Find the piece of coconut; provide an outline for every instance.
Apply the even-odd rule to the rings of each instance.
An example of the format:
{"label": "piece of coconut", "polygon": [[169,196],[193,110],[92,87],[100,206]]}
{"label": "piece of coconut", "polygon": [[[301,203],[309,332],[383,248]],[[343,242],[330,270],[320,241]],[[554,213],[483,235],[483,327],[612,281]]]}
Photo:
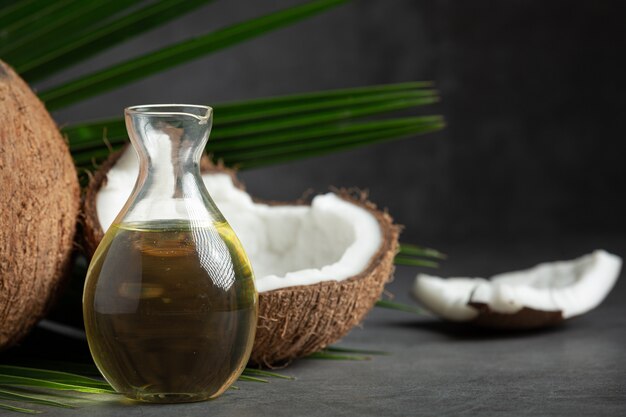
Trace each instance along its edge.
{"label": "piece of coconut", "polygon": [[76,223],[78,216],[80,201],[78,178],[68,147],[54,122],[41,102],[22,79],[7,65],[0,60],[0,280],[0,349],[16,344],[48,310],[60,290],[65,273],[70,264]]}
{"label": "piece of coconut", "polygon": [[[247,194],[233,171],[223,167],[212,165],[206,157],[202,163],[203,180],[211,196],[240,239],[254,268],[259,296],[259,320],[251,360],[258,364],[273,365],[315,352],[342,337],[355,325],[359,323],[380,297],[384,285],[392,275],[399,231],[388,214],[378,210],[361,195],[355,197],[344,191],[316,196],[309,204],[289,204],[258,201]],[[86,194],[84,210],[86,246],[91,255],[129,196],[138,173],[138,163],[133,149],[127,148],[121,152],[112,154],[92,179]]]}
{"label": "piece of coconut", "polygon": [[489,327],[504,328],[534,328],[557,324],[566,319],[586,313],[599,305],[609,293],[618,278],[622,263],[621,258],[602,250],[597,250],[592,253],[573,260],[539,264],[531,269],[495,275],[489,279],[456,277],[447,279],[421,274],[417,276],[413,289],[413,295],[428,309],[445,319],[453,321],[466,321]]}

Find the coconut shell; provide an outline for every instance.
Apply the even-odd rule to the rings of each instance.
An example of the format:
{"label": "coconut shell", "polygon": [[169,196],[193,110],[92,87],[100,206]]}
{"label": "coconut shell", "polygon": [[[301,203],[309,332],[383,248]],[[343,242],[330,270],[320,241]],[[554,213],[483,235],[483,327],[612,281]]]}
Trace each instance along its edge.
{"label": "coconut shell", "polygon": [[[255,364],[269,367],[281,365],[320,350],[342,338],[356,325],[360,323],[381,296],[384,286],[392,277],[394,268],[393,261],[398,248],[399,226],[395,225],[390,215],[377,209],[375,205],[368,201],[364,193],[356,193],[345,190],[334,190],[340,197],[369,211],[379,222],[383,235],[383,243],[364,271],[358,275],[341,281],[328,281],[310,285],[296,286],[259,293],[259,317],[255,340],[250,361]],[[97,216],[96,203],[97,192],[106,184],[107,172],[113,167],[121,155],[123,150],[111,154],[91,179],[85,197],[83,212],[85,235],[84,245],[88,256],[92,256],[104,234]],[[204,158],[201,165],[202,173],[217,172],[229,174],[238,188],[245,189],[233,170],[210,162],[208,158]],[[263,201],[271,205],[293,204]],[[294,204],[304,204],[299,201]]]}
{"label": "coconut shell", "polygon": [[525,307],[514,313],[502,313],[494,311],[485,303],[470,302],[468,305],[474,308],[478,311],[478,316],[471,321],[471,323],[481,327],[504,330],[527,330],[554,326],[562,323],[564,319],[561,311],[546,311]]}
{"label": "coconut shell", "polygon": [[48,310],[60,289],[65,273],[70,265],[76,221],[80,204],[79,186],[76,172],[68,147],[54,122],[41,102],[22,79],[7,65],[0,60],[0,212],[2,216],[0,220],[0,349],[5,348],[19,341]]}
{"label": "coconut shell", "polygon": [[363,196],[355,199],[343,190],[338,193],[343,198],[366,209],[376,217],[383,232],[383,243],[366,268],[359,275],[340,281],[326,281],[311,285],[289,287],[261,293],[259,295],[259,318],[251,361],[257,364],[271,367],[318,351],[344,337],[354,326],[359,324],[381,296],[385,285],[393,277],[394,266],[393,261],[398,249],[399,226],[393,224],[392,218],[385,212],[380,211]]}

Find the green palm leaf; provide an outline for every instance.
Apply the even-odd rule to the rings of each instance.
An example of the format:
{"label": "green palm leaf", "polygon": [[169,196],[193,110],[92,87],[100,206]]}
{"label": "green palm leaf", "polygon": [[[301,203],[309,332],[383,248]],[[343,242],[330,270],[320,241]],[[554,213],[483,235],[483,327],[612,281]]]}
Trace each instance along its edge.
{"label": "green palm leaf", "polygon": [[87,32],[92,26],[94,22],[102,22],[108,17],[113,15],[138,2],[140,0],[57,0],[44,7],[5,27],[4,31],[5,35],[0,48],[0,55],[8,62],[13,63],[14,54],[27,52],[29,48],[46,47],[49,41],[53,41],[57,38],[61,39],[69,33],[81,34]]}
{"label": "green palm leaf", "polygon": [[54,400],[48,399],[42,396],[34,394],[24,394],[7,390],[0,388],[0,399],[28,403],[44,405],[56,407],[67,408],[76,408],[69,404]]}
{"label": "green palm leaf", "polygon": [[231,103],[220,104],[218,108],[221,123],[236,123],[253,119],[282,116],[288,114],[303,113],[358,104],[365,104],[392,99],[426,97],[437,98],[437,92],[430,88],[434,85],[430,82],[407,82],[401,83],[380,85],[324,91],[309,93],[249,100]]}
{"label": "green palm leaf", "polygon": [[97,388],[89,386],[56,382],[40,378],[24,377],[18,375],[6,374],[0,374],[0,385],[6,385],[21,386],[45,388],[60,390],[69,390],[87,393],[114,393],[110,388]]}
{"label": "green palm leaf", "polygon": [[342,120],[374,115],[413,107],[421,105],[433,103],[436,99],[432,97],[411,97],[407,98],[401,97],[399,98],[385,101],[381,103],[370,103],[343,108],[327,110],[320,110],[313,113],[308,113],[303,115],[285,116],[278,119],[260,120],[252,124],[238,124],[234,126],[225,126],[213,133],[213,139],[216,140],[259,134],[277,130],[281,130],[299,128],[306,126],[318,125]]}
{"label": "green palm leaf", "polygon": [[18,3],[17,3],[13,0],[0,0],[0,16],[3,16],[6,11],[9,10],[13,9],[16,7],[21,7],[23,2],[24,3],[25,3],[33,0],[23,0],[22,2]]}
{"label": "green palm leaf", "polygon": [[315,352],[303,358],[306,359],[321,359],[328,360],[351,361],[362,361],[371,360],[371,356],[340,353],[335,353],[324,350],[317,352]]}
{"label": "green palm leaf", "polygon": [[[230,165],[248,168],[296,159],[433,131],[443,127],[443,120],[438,116],[425,116],[394,118],[386,120],[360,121],[352,120],[363,116],[380,115],[385,112],[427,104],[437,100],[437,92],[429,88],[432,84],[414,82],[311,93],[215,105],[214,129],[207,147],[208,152]],[[116,149],[128,140],[124,122],[121,118],[112,119],[69,126],[63,129],[78,168],[90,169],[109,155],[109,145]]]}
{"label": "green palm leaf", "polygon": [[[284,117],[296,114],[313,114],[317,111],[330,109],[341,110],[344,119],[353,116],[359,105],[369,105],[373,103],[384,105],[390,100],[424,98],[435,101],[438,97],[434,90],[424,88],[433,86],[427,82],[412,82],[336,90],[250,100],[214,105],[214,126],[211,141],[214,141],[216,132],[220,136],[219,132],[222,126],[236,123],[241,126],[245,122],[257,121],[269,118],[281,122]],[[102,145],[103,132],[111,143],[119,139],[123,140],[127,138],[126,130],[123,117],[99,121],[82,123],[62,128],[72,146],[98,147]]]}
{"label": "green palm leaf", "polygon": [[59,108],[131,82],[171,67],[243,41],[321,12],[329,8],[346,2],[348,0],[316,0],[226,28],[212,33],[179,43],[87,75],[41,93],[40,97],[51,110]]}
{"label": "green palm leaf", "polygon": [[438,263],[433,261],[421,259],[412,258],[407,256],[397,255],[394,260],[394,263],[397,265],[411,266],[424,267],[436,268],[440,265]]}
{"label": "green palm leaf", "polygon": [[[349,122],[321,127],[314,126],[285,132],[270,132],[252,137],[233,138],[224,143],[216,142],[207,144],[207,151],[212,154],[215,160],[221,160],[228,165],[244,169],[309,157],[388,140],[393,140],[439,130],[445,125],[439,116],[423,116],[410,118],[394,119],[389,121],[363,122]],[[109,156],[110,150],[101,145],[95,149],[73,148],[74,161],[78,167],[87,169],[93,167],[93,162],[98,163]],[[126,141],[126,138],[107,139],[116,149]]]}
{"label": "green palm leaf", "polygon": [[102,24],[91,27],[89,31],[85,33],[73,31],[67,31],[54,37],[53,42],[41,43],[20,50],[10,58],[10,62],[23,78],[30,82],[36,81],[50,76],[59,71],[139,34],[172,20],[196,8],[214,0],[161,0]]}
{"label": "green palm leaf", "polygon": [[266,379],[248,375],[243,374],[237,379],[241,381],[256,382],[266,383],[270,382]]}
{"label": "green palm leaf", "polygon": [[414,306],[387,300],[380,300],[375,303],[376,307],[379,307],[394,310],[406,312],[418,315],[422,315],[424,314],[422,310]]}
{"label": "green palm leaf", "polygon": [[285,131],[271,132],[243,137],[237,137],[227,141],[220,141],[210,144],[208,148],[209,152],[221,156],[235,152],[254,152],[260,149],[267,149],[270,145],[272,151],[279,151],[284,149],[280,145],[296,142],[310,142],[317,141],[327,138],[335,138],[334,143],[338,144],[342,137],[356,134],[358,138],[366,139],[366,134],[375,132],[386,131],[441,121],[438,116],[421,116],[417,117],[396,118],[388,120],[364,121],[349,121],[337,123],[324,124],[320,126],[310,126],[299,129],[289,129]]}
{"label": "green palm leaf", "polygon": [[394,260],[395,265],[437,268],[439,265],[436,260],[441,260],[446,259],[446,255],[434,249],[405,243],[400,245],[399,251]]}
{"label": "green palm leaf", "polygon": [[378,142],[414,136],[418,134],[434,132],[445,127],[442,119],[436,116],[426,116],[413,125],[402,128],[378,130],[365,133],[341,135],[304,143],[300,142],[285,144],[275,148],[259,149],[258,148],[247,151],[233,153],[215,154],[218,158],[223,160],[227,165],[236,166],[242,169],[247,169],[299,159],[341,151]]}
{"label": "green palm leaf", "polygon": [[[411,107],[415,105],[429,104],[437,101],[437,93],[433,90],[410,90],[395,92],[374,94],[354,97],[349,96],[308,103],[294,104],[287,107],[277,107],[235,114],[221,114],[219,118],[219,126],[224,126],[221,130],[218,139],[247,134],[261,132],[268,127],[276,126],[281,127],[291,127],[312,124],[318,124],[343,118],[354,117],[375,113],[379,114],[388,109],[379,107],[371,110],[372,106],[379,106],[383,104],[388,108],[394,105]],[[254,126],[258,129],[241,128],[242,122],[257,121]],[[295,115],[309,114],[304,124],[298,121],[304,116]],[[226,125],[230,125],[228,134],[225,129]]]}
{"label": "green palm leaf", "polygon": [[281,379],[294,380],[295,378],[293,377],[284,375],[274,372],[267,371],[259,369],[249,368],[245,368],[243,372],[244,375],[250,375],[254,376],[255,375],[260,376],[271,377]]}
{"label": "green palm leaf", "polygon": [[10,411],[27,414],[38,414],[42,412],[38,411],[21,407],[13,406],[8,404],[2,403],[0,403],[0,409],[4,409]]}
{"label": "green palm leaf", "polygon": [[352,348],[336,346],[329,346],[324,349],[326,352],[341,353],[355,354],[374,355],[388,355],[388,353],[383,351]]}
{"label": "green palm leaf", "polygon": [[44,379],[48,381],[66,384],[75,386],[76,384],[83,387],[102,388],[100,389],[110,390],[110,385],[104,381],[71,373],[52,370],[38,369],[18,366],[6,365],[0,365],[0,374],[10,375],[29,378]]}
{"label": "green palm leaf", "polygon": [[[48,398],[52,396],[59,396],[55,391],[73,391],[91,394],[115,394],[109,384],[102,380],[71,373],[53,370],[7,365],[0,365],[0,400],[57,407],[74,408],[74,406],[68,403]],[[293,380],[295,378],[273,372],[249,368],[245,368],[243,374],[239,377],[239,381],[263,383],[269,383],[268,378],[276,378]],[[23,413],[40,413],[38,411],[0,402],[0,408]],[[95,366],[82,365],[81,369],[91,372],[96,370]],[[77,364],[66,364],[58,363],[57,366],[76,368]],[[78,397],[64,396],[75,401]],[[232,385],[231,389],[240,389]],[[88,402],[94,397],[87,397]]]}
{"label": "green palm leaf", "polygon": [[14,29],[27,24],[34,20],[42,18],[64,7],[68,1],[64,0],[53,2],[46,0],[23,0],[21,1],[13,1],[11,4],[0,9],[0,27],[3,28],[1,35],[1,39],[8,38],[12,28]]}
{"label": "green palm leaf", "polygon": [[[248,169],[331,153],[379,142],[399,139],[436,131],[443,128],[444,124],[441,118],[437,116],[424,116],[424,117],[405,120],[394,120],[395,123],[413,122],[405,127],[374,130],[369,130],[365,133],[348,133],[352,131],[363,131],[367,128],[359,123],[350,123],[346,125],[338,125],[330,127],[328,137],[319,138],[313,141],[303,143],[301,139],[314,135],[316,129],[302,129],[301,134],[293,133],[271,136],[261,137],[257,140],[258,146],[242,146],[240,151],[236,152],[214,151],[213,158],[240,169]],[[111,149],[103,147],[88,152],[74,153],[74,160],[78,168],[89,170],[108,157],[111,151],[119,148],[119,144]],[[268,143],[281,139],[280,146],[271,147],[263,146],[265,139]],[[235,138],[232,139],[234,147],[243,139]],[[206,150],[212,152],[210,143]]]}
{"label": "green palm leaf", "polygon": [[415,256],[419,256],[429,258],[440,259],[442,260],[447,258],[448,256],[434,249],[411,244],[404,243],[400,245],[399,255]]}

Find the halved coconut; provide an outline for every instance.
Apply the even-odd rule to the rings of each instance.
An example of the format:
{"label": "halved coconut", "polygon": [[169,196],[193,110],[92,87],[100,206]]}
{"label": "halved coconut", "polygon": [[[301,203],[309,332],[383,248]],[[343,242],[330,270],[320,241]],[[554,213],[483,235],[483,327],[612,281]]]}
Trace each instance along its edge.
{"label": "halved coconut", "polygon": [[599,305],[612,289],[619,275],[622,261],[618,256],[610,254],[602,250],[597,250],[592,253],[574,260],[539,264],[531,269],[495,275],[488,280],[480,278],[442,278],[421,274],[416,279],[413,290],[414,296],[427,308],[444,319],[470,322],[487,327],[502,328],[536,328],[557,324],[566,319],[584,314]]}
{"label": "halved coconut", "polygon": [[[210,194],[239,237],[253,265],[259,297],[259,320],[251,360],[256,363],[271,366],[317,351],[343,337],[350,329],[361,321],[381,295],[384,284],[392,277],[394,257],[398,246],[399,229],[387,213],[380,211],[361,194],[354,196],[344,190],[317,196],[310,203],[285,204],[261,202],[248,195],[232,170],[212,165],[205,158],[202,165],[203,179]],[[137,159],[132,149],[128,148],[111,156],[92,179],[86,195],[84,210],[87,250],[92,254],[103,235],[129,196],[138,172]]]}
{"label": "halved coconut", "polygon": [[80,201],[78,180],[73,162],[66,143],[44,106],[20,77],[8,66],[0,60],[0,282],[0,349],[17,343],[46,312],[60,289],[62,279],[71,259],[72,247]]}

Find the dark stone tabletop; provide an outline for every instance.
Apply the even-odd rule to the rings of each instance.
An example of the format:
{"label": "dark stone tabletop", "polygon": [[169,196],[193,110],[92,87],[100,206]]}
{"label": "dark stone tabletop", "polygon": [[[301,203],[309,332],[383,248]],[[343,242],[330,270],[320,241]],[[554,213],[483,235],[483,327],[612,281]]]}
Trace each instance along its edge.
{"label": "dark stone tabletop", "polygon": [[[386,351],[388,355],[377,355],[366,361],[300,360],[280,372],[296,377],[296,381],[273,379],[268,383],[238,382],[239,391],[231,390],[218,399],[208,402],[177,405],[137,405],[115,399],[82,405],[79,410],[36,407],[51,417],[87,415],[92,416],[227,416],[231,417],[254,416],[465,416],[488,415],[525,416],[626,416],[626,281],[622,273],[621,280],[603,304],[590,313],[551,330],[508,334],[491,332],[442,322],[432,317],[375,308],[360,327],[354,329],[338,346]],[[437,273],[446,276],[457,274],[480,276],[531,266],[542,261],[573,258],[601,247],[622,256],[626,253],[626,238],[597,237],[544,239],[538,242],[472,242],[437,246],[450,256]],[[398,267],[394,281],[388,288],[398,302],[413,303],[407,292],[417,272],[416,268]],[[70,348],[72,343],[60,337],[49,337],[43,348],[53,351],[55,345]],[[31,340],[45,337],[39,329]],[[0,415],[18,415],[1,410]]]}

